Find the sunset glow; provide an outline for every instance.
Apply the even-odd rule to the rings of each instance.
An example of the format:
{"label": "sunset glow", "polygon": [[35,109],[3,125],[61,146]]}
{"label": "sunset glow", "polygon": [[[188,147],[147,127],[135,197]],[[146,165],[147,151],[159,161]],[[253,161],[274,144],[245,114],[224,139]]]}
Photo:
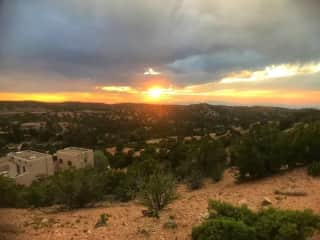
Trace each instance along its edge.
{"label": "sunset glow", "polygon": [[149,96],[153,99],[157,99],[160,98],[163,93],[163,89],[159,88],[152,88],[148,90],[148,92]]}
{"label": "sunset glow", "polygon": [[288,1],[270,0],[267,5],[263,0],[216,1],[204,0],[178,1],[174,0],[152,1],[142,0],[120,4],[114,1],[70,1],[42,1],[41,5],[33,1],[5,1],[0,6],[5,14],[0,16],[0,100],[29,100],[49,102],[61,102],[70,101],[116,103],[131,102],[165,104],[186,104],[204,102],[212,104],[249,105],[284,105],[320,107],[320,52],[318,23],[319,14],[309,10],[319,9],[319,3],[311,4],[304,1]]}

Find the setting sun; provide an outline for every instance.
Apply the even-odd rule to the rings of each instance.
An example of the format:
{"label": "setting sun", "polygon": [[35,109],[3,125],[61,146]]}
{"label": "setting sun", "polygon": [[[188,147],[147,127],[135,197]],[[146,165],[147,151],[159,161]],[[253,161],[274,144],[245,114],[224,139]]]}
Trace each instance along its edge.
{"label": "setting sun", "polygon": [[163,94],[164,93],[164,89],[158,87],[155,87],[148,89],[147,94],[148,92],[148,95],[150,98],[155,100],[160,98]]}

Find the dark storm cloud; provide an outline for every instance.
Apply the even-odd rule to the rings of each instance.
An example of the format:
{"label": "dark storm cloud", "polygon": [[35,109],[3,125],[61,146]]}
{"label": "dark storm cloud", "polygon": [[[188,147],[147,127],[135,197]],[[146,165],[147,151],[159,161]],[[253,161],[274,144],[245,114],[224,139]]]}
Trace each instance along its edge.
{"label": "dark storm cloud", "polygon": [[[271,64],[319,60],[320,54],[320,29],[317,25],[319,9],[318,0],[299,1],[295,0],[241,0],[237,1],[227,0],[172,0],[154,1],[144,0],[120,1],[96,0],[91,1],[79,0],[0,0],[0,73],[22,72],[47,74],[47,84],[54,78],[61,82],[74,81],[78,79],[88,79],[88,84],[130,84],[140,80],[143,69],[150,66],[167,73],[178,84],[198,83],[215,79],[228,72],[243,69],[252,69]],[[71,84],[65,84],[68,89]]]}

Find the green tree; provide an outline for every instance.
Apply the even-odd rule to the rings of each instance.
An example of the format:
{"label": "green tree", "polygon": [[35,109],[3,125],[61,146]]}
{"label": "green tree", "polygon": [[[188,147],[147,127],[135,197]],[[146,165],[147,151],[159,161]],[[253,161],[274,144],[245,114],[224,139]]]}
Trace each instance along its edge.
{"label": "green tree", "polygon": [[12,179],[2,176],[0,176],[0,191],[1,195],[0,200],[0,207],[17,207],[20,205],[21,201],[19,191],[22,187],[19,188]]}
{"label": "green tree", "polygon": [[55,193],[55,199],[56,203],[65,205],[68,208],[78,208],[86,206],[88,203],[103,199],[104,195],[103,183],[101,175],[92,169],[71,169],[59,173],[53,177],[52,182]]}
{"label": "green tree", "polygon": [[280,131],[277,126],[273,124],[265,125],[264,126],[258,125],[251,129],[249,134],[242,137],[231,149],[232,157],[235,164],[239,171],[239,179],[252,178],[257,178],[269,175],[279,170],[284,163],[283,159],[280,158],[282,149],[278,147],[281,146],[278,144]]}
{"label": "green tree", "polygon": [[98,170],[99,171],[103,171],[107,169],[108,169],[109,165],[109,163],[108,159],[102,151],[98,150],[97,149],[94,153],[94,168]]}
{"label": "green tree", "polygon": [[176,195],[175,190],[175,185],[173,177],[169,175],[166,175],[160,172],[157,172],[150,176],[150,177],[141,188],[141,195],[143,204],[148,207],[149,212],[154,216],[158,216],[160,210],[161,210],[169,203],[174,199]]}

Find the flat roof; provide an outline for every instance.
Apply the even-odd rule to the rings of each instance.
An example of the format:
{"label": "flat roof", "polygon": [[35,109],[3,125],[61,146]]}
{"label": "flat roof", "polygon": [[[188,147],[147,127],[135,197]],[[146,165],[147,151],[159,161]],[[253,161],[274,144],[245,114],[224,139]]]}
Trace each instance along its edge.
{"label": "flat roof", "polygon": [[90,151],[92,151],[91,149],[87,149],[78,147],[69,147],[65,148],[61,150],[57,151],[57,153],[64,153],[74,155],[78,155],[78,154]]}
{"label": "flat roof", "polygon": [[51,155],[47,154],[30,150],[27,150],[23,151],[10,153],[7,155],[19,158],[23,160],[27,160],[30,161],[38,159],[44,157],[50,156]]}

